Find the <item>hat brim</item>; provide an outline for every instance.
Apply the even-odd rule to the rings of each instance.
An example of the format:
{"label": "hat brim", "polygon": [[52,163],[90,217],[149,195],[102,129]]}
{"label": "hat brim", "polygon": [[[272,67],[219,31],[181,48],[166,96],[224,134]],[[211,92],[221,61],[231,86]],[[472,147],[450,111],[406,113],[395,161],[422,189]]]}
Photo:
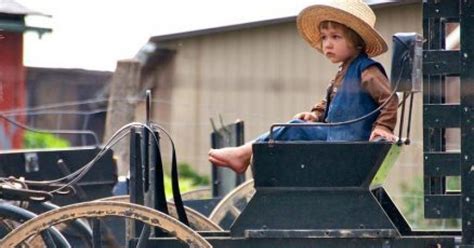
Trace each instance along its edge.
{"label": "hat brim", "polygon": [[297,25],[300,35],[313,47],[322,53],[322,51],[319,26],[322,21],[332,21],[343,24],[355,31],[364,41],[366,45],[366,52],[368,56],[373,57],[380,55],[388,50],[387,44],[381,35],[373,28],[369,24],[352,14],[334,7],[323,5],[313,5],[302,10],[297,19]]}

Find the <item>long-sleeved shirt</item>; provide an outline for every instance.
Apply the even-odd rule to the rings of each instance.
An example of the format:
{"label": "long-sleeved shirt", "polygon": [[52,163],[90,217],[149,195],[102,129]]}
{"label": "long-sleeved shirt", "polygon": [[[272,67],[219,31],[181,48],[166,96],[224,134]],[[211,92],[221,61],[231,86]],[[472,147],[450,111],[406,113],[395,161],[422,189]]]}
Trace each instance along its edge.
{"label": "long-sleeved shirt", "polygon": [[[392,91],[388,79],[380,70],[377,66],[371,66],[362,72],[361,77],[361,87],[367,91],[378,105],[383,104],[390,96]],[[396,124],[397,118],[398,98],[396,94],[389,100],[387,105],[381,109],[378,117],[374,123],[372,130],[379,128],[393,133]],[[350,63],[347,63],[341,66],[334,80],[332,80],[328,88],[328,99],[325,99],[314,105],[311,110],[318,117],[318,121],[323,122],[327,105],[327,100],[331,101],[335,96],[343,81],[345,73]]]}

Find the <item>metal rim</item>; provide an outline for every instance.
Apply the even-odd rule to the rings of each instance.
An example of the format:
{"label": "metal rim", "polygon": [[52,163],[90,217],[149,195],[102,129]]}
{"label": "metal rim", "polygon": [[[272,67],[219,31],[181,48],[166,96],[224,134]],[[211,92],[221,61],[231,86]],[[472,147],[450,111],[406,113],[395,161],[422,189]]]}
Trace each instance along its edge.
{"label": "metal rim", "polygon": [[[224,231],[221,227],[211,220],[195,210],[186,206],[184,206],[190,224],[193,229],[197,231]],[[112,201],[125,202],[129,202],[129,195],[121,195],[119,196],[115,196],[99,199],[96,201]],[[172,217],[177,218],[177,215],[175,205],[173,202],[168,201],[167,204],[169,210]]]}
{"label": "metal rim", "polygon": [[211,188],[209,187],[204,187],[193,190],[185,192],[181,194],[182,199],[185,200],[186,200],[207,199],[211,197],[212,193]]}
{"label": "metal rim", "polygon": [[209,216],[209,219],[215,223],[220,223],[225,217],[227,213],[231,214],[236,218],[241,213],[241,209],[235,208],[234,203],[238,200],[243,198],[250,199],[255,192],[254,185],[254,180],[250,179],[240,185],[230,192],[218,203]]}
{"label": "metal rim", "polygon": [[206,241],[203,237],[188,227],[171,217],[155,210],[147,207],[131,203],[111,201],[95,201],[70,205],[54,210],[42,214],[37,217],[26,222],[11,232],[0,241],[0,247],[15,247],[20,244],[26,239],[54,225],[70,220],[80,218],[93,218],[111,216],[115,216],[129,218],[141,221],[152,226],[158,227],[170,233],[183,242],[192,248],[199,247],[209,248],[213,246]]}
{"label": "metal rim", "polygon": [[[200,213],[193,209],[185,206],[185,209],[190,225],[198,231],[223,231],[223,229],[218,225],[214,222]],[[172,202],[168,202],[167,204],[170,211],[171,216],[175,217],[177,216],[175,204]]]}
{"label": "metal rim", "polygon": [[[38,215],[26,209],[7,203],[8,204],[0,204],[0,215],[3,219],[8,221],[12,221],[20,225],[28,221],[37,217]],[[42,238],[44,242],[43,244],[49,246],[54,246],[55,242],[63,246],[68,247],[70,246],[67,240],[63,235],[58,229],[54,227],[50,227],[49,230],[41,233]],[[17,228],[14,228],[9,231],[15,230]]]}

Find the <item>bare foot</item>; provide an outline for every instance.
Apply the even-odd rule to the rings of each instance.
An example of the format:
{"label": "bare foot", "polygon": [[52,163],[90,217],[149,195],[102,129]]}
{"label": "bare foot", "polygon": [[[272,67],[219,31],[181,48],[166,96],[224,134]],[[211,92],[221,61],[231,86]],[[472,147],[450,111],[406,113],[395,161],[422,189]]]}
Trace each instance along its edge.
{"label": "bare foot", "polygon": [[218,149],[211,149],[208,154],[209,161],[215,165],[220,166],[227,167],[233,170],[238,173],[243,173],[247,168],[250,162],[250,158],[252,154],[251,146],[244,145],[239,147],[229,147]]}

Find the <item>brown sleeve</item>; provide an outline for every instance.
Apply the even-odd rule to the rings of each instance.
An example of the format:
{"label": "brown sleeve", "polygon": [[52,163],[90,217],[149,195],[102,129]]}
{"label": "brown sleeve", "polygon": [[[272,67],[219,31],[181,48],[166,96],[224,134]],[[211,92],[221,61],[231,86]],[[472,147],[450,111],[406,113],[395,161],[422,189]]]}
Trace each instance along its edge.
{"label": "brown sleeve", "polygon": [[317,103],[311,108],[311,112],[315,114],[317,118],[316,122],[325,122],[324,118],[327,106],[327,99],[332,92],[333,94],[333,91],[332,91],[337,78],[337,75],[336,78],[330,82],[326,90],[326,99],[324,99]]}
{"label": "brown sleeve", "polygon": [[[379,106],[381,105],[389,98],[392,91],[391,87],[387,78],[380,70],[377,66],[371,66],[362,72],[361,78],[361,82],[362,86],[372,97],[376,101]],[[393,133],[397,120],[398,96],[395,94],[389,101],[387,105],[380,110],[380,114],[373,125],[373,129],[378,128],[384,129]]]}
{"label": "brown sleeve", "polygon": [[317,103],[312,107],[311,112],[312,112],[317,116],[317,120],[315,121],[324,122],[323,118],[324,118],[327,103],[326,100],[322,100],[318,103]]}

